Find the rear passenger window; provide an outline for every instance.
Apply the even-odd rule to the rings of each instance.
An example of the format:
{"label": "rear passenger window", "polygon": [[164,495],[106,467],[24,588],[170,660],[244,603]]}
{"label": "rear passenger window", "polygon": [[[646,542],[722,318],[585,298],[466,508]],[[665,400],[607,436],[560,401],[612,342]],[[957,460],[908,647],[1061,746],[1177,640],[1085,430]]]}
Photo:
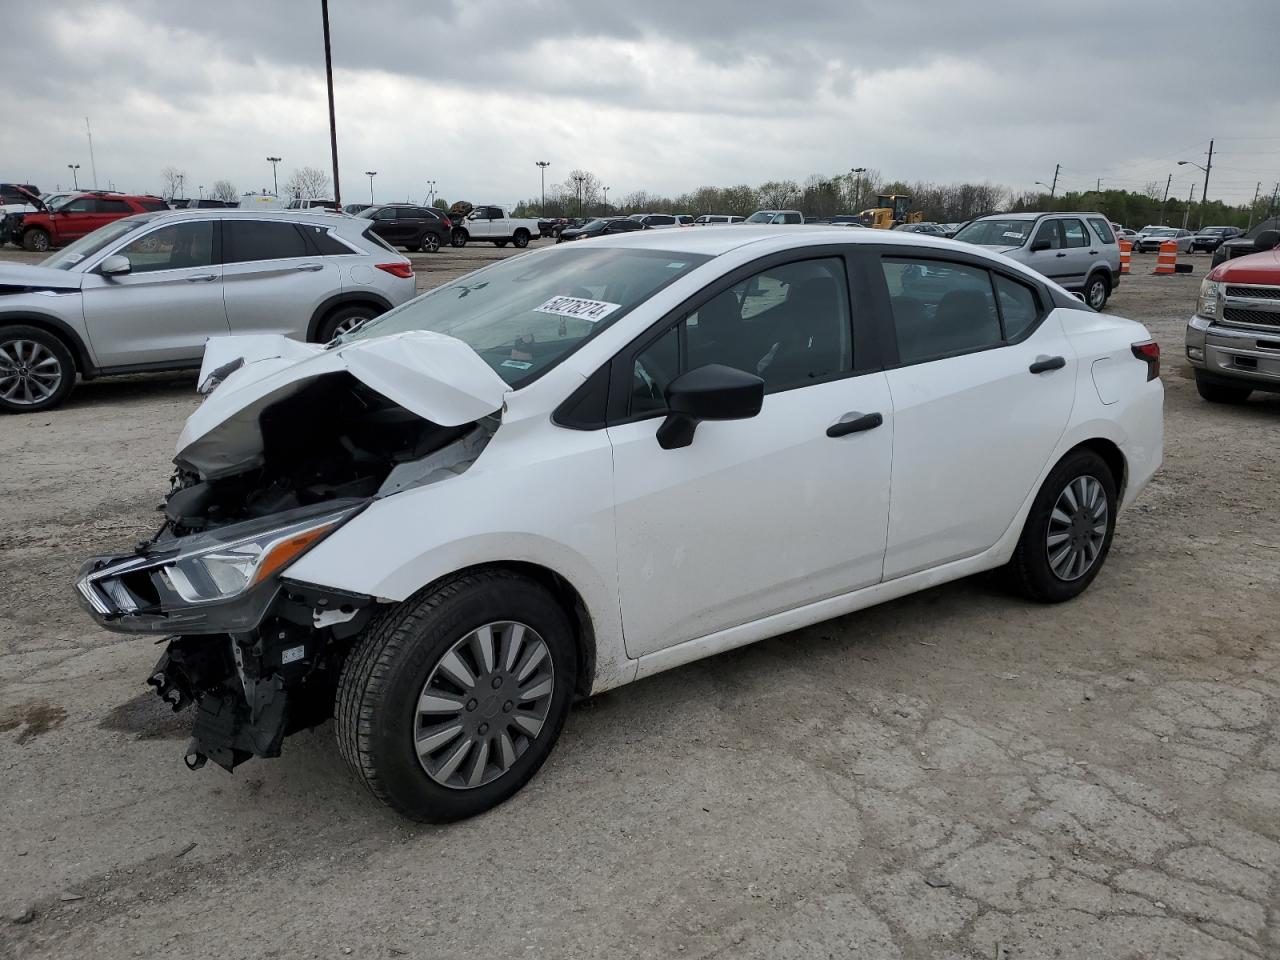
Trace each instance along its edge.
{"label": "rear passenger window", "polygon": [[783,224],[798,224],[802,222],[802,219],[800,215],[796,213],[788,213],[783,215],[782,220]]}
{"label": "rear passenger window", "polygon": [[1064,246],[1068,248],[1084,247],[1089,243],[1083,224],[1078,219],[1067,219],[1061,221],[1064,242]]}
{"label": "rear passenger window", "polygon": [[1034,324],[1039,315],[1039,303],[1035,291],[1023,284],[997,274],[994,279],[1000,306],[1006,340],[1014,340]]}
{"label": "rear passenger window", "polygon": [[294,224],[285,222],[242,220],[224,220],[223,225],[223,250],[225,263],[245,262],[303,257],[308,253],[304,238]]}
{"label": "rear passenger window", "polygon": [[170,208],[164,201],[157,199],[142,199],[137,202],[145,211],[166,211]]}
{"label": "rear passenger window", "polygon": [[379,246],[393,253],[400,253],[396,249],[380,236],[373,232],[372,226],[365,230],[362,235],[366,240]]}
{"label": "rear passenger window", "polygon": [[99,213],[114,214],[128,214],[134,212],[129,204],[122,200],[100,198],[96,202],[96,210]]}
{"label": "rear passenger window", "polygon": [[1115,237],[1110,225],[1107,221],[1097,218],[1090,218],[1089,223],[1095,233],[1101,242],[1109,244],[1115,242]]}
{"label": "rear passenger window", "polygon": [[306,236],[312,247],[314,252],[324,256],[341,255],[349,255],[355,252],[330,234],[326,228],[318,226],[301,224],[297,227]]}
{"label": "rear passenger window", "polygon": [[991,282],[986,269],[936,261],[887,258],[881,262],[891,302],[900,361],[907,363],[999,345],[1003,339]]}

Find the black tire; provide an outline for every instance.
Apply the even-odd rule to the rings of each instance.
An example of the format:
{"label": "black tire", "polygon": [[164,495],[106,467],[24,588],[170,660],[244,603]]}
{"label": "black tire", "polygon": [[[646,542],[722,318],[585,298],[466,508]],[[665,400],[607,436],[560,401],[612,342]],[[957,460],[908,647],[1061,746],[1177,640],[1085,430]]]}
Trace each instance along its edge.
{"label": "black tire", "polygon": [[513,236],[513,242],[515,247],[519,248],[523,248],[527,247],[530,241],[530,234],[525,229],[518,229]]}
{"label": "black tire", "polygon": [[368,306],[356,304],[355,305],[339,306],[328,315],[320,325],[317,331],[317,343],[329,343],[339,332],[343,332],[356,322],[362,322],[378,315],[379,311]]}
{"label": "black tire", "polygon": [[1102,310],[1110,296],[1111,285],[1106,275],[1100,271],[1093,274],[1087,279],[1084,290],[1085,302],[1095,310]]}
{"label": "black tire", "polygon": [[495,247],[502,248],[506,247],[509,241],[503,240],[498,241],[493,241]]}
{"label": "black tire", "polygon": [[22,236],[22,245],[28,252],[46,252],[51,249],[52,245],[49,233],[40,228],[33,227],[25,231]]}
{"label": "black tire", "polygon": [[[42,329],[24,325],[0,326],[0,411],[12,413],[31,413],[44,412],[60,405],[74,388],[76,377],[76,368],[73,355],[64,342],[56,336]],[[45,375],[38,378],[40,383],[27,390],[20,379],[13,377],[14,367],[22,367],[24,359],[31,360],[32,344],[38,344],[41,349],[40,367],[42,374],[56,374],[58,379],[55,387]],[[35,397],[49,386],[54,386],[48,396],[27,400],[27,396]],[[6,396],[12,390],[13,398]],[[56,370],[52,365],[56,361]]]}
{"label": "black tire", "polygon": [[421,252],[421,245],[416,243],[412,244],[408,244],[405,248],[408,252]]}
{"label": "black tire", "polygon": [[417,249],[431,253],[435,253],[439,251],[440,245],[440,238],[433,233],[428,231],[422,235]]}
{"label": "black tire", "polygon": [[453,248],[461,248],[466,246],[469,239],[468,235],[465,231],[455,229],[450,236],[450,243]]}
{"label": "black tire", "polygon": [[[340,676],[335,711],[336,733],[340,752],[372,794],[410,819],[438,824],[480,814],[508,799],[533,777],[550,754],[567,716],[576,680],[577,656],[570,620],[554,598],[537,583],[507,571],[493,570],[455,576],[430,586],[369,624],[349,655]],[[415,750],[418,699],[437,664],[466,634],[494,621],[514,621],[530,626],[545,641],[554,669],[554,686],[544,725],[508,769],[486,783],[471,788],[444,786],[427,774]]]}
{"label": "black tire", "polygon": [[1205,381],[1197,376],[1196,385],[1199,395],[1205,400],[1212,403],[1227,404],[1241,404],[1247,401],[1252,392],[1252,388],[1228,386]]}
{"label": "black tire", "polygon": [[[1065,456],[1050,472],[1034,501],[1018,544],[1008,565],[1007,572],[1014,588],[1031,600],[1044,603],[1057,603],[1072,599],[1084,591],[1098,574],[1105,562],[1113,538],[1116,514],[1116,481],[1104,459],[1091,449],[1078,448]],[[1105,495],[1107,512],[1105,534],[1097,554],[1091,565],[1075,579],[1065,579],[1056,573],[1050,563],[1048,541],[1051,516],[1066,486],[1081,478],[1093,478],[1099,482]]]}

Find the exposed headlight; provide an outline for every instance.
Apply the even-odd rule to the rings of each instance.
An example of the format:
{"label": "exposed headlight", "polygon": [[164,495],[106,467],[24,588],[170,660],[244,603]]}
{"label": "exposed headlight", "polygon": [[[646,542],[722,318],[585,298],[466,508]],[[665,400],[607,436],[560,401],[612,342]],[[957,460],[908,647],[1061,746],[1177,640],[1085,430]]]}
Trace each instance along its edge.
{"label": "exposed headlight", "polygon": [[1223,296],[1224,283],[1220,281],[1212,281],[1206,278],[1201,285],[1196,308],[1197,315],[1212,319],[1218,318]]}
{"label": "exposed headlight", "polygon": [[277,528],[246,539],[189,549],[158,570],[158,574],[176,594],[189,604],[227,599],[253,587],[280,571],[338,526],[345,514],[308,520]]}

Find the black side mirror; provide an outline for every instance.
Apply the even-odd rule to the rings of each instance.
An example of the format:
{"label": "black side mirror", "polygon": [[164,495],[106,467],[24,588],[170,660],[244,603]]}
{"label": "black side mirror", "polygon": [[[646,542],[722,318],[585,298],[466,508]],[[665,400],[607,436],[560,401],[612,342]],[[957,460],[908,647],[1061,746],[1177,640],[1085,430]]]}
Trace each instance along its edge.
{"label": "black side mirror", "polygon": [[1260,232],[1254,241],[1255,248],[1259,251],[1265,251],[1273,249],[1280,244],[1280,231],[1274,230],[1266,230]]}
{"label": "black side mirror", "polygon": [[1037,239],[1031,244],[1030,251],[1033,253],[1050,249],[1051,245],[1049,239]]}
{"label": "black side mirror", "polygon": [[685,373],[673,380],[666,389],[666,399],[670,412],[655,434],[662,449],[674,449],[690,445],[698,424],[704,420],[722,420],[745,419],[756,416],[762,408],[764,384],[761,378],[738,369],[719,364],[708,364]]}

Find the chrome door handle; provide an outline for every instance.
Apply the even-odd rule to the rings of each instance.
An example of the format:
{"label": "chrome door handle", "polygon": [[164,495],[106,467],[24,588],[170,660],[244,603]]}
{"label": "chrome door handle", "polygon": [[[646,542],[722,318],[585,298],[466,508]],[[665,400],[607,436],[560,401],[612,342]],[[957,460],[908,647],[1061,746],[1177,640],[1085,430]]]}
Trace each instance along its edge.
{"label": "chrome door handle", "polygon": [[296,271],[303,272],[315,272],[323,270],[323,264],[307,264],[305,265],[301,265],[295,268]]}
{"label": "chrome door handle", "polygon": [[198,282],[210,282],[216,280],[217,276],[213,273],[208,275],[203,275],[188,277],[186,278],[187,282],[195,283]]}

